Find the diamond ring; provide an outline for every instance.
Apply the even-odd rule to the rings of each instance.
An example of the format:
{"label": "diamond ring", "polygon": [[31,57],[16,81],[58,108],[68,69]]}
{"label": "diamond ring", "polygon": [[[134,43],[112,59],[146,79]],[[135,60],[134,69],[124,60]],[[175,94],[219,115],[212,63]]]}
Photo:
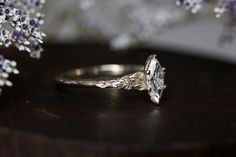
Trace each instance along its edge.
{"label": "diamond ring", "polygon": [[101,65],[82,68],[75,69],[67,72],[63,73],[56,78],[56,82],[62,85],[81,87],[89,87],[110,88],[116,88],[129,90],[133,89],[141,91],[148,91],[151,99],[154,103],[159,104],[161,97],[166,86],[164,83],[165,67],[164,69],[156,58],[156,55],[150,55],[146,61],[145,66],[137,65],[110,64],[106,65]]}

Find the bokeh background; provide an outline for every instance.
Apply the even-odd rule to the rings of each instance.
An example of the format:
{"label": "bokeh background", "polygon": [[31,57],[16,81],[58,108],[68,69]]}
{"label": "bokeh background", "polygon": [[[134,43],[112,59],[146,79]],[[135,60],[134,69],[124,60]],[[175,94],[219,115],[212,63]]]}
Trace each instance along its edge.
{"label": "bokeh background", "polygon": [[185,53],[203,56],[232,62],[236,62],[236,56],[234,36],[234,32],[235,26],[231,16],[225,15],[219,19],[215,18],[213,10],[218,1],[207,1],[199,14],[194,15],[180,7],[176,6],[175,0],[89,0],[48,0],[44,9],[45,15],[45,23],[43,28],[47,35],[46,43],[60,43],[73,44],[81,42],[89,42],[108,43],[113,50],[121,50],[133,47],[140,46],[151,47],[156,49],[163,48],[174,50],[179,53]]}

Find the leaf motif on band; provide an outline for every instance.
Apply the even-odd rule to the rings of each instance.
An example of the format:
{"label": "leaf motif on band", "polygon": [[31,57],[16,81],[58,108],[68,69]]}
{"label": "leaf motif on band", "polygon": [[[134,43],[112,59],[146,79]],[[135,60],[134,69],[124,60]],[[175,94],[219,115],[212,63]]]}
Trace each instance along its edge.
{"label": "leaf motif on band", "polygon": [[96,85],[97,87],[104,88],[118,88],[127,90],[131,90],[134,89],[142,91],[142,90],[146,90],[146,86],[144,82],[144,73],[142,72],[137,72],[135,73],[129,74],[119,78],[112,80],[99,81]]}

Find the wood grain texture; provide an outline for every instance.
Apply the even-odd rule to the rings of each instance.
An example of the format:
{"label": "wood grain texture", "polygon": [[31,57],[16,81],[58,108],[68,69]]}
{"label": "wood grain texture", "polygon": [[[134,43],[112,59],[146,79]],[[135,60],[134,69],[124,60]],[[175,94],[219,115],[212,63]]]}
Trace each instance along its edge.
{"label": "wood grain texture", "polygon": [[[235,156],[236,140],[236,65],[190,56],[180,55],[162,50],[157,53],[161,64],[167,68],[166,82],[168,87],[161,102],[161,106],[156,106],[150,101],[147,92],[131,91],[112,89],[70,88],[57,87],[54,81],[55,76],[64,71],[74,68],[89,65],[108,64],[115,63],[144,64],[148,55],[156,51],[144,49],[131,50],[126,54],[111,52],[107,47],[94,45],[60,46],[45,46],[45,52],[41,60],[33,60],[22,54],[18,54],[18,61],[21,74],[13,78],[14,88],[5,88],[0,99],[0,157],[79,157],[103,157],[158,156],[168,157],[211,156]],[[6,54],[12,59],[16,58],[12,55],[16,53],[12,50]]]}

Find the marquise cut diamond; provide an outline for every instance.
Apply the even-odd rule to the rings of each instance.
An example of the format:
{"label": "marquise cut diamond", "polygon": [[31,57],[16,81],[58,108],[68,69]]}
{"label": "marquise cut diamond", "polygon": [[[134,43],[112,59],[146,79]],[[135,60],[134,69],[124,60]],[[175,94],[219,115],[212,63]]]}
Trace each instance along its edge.
{"label": "marquise cut diamond", "polygon": [[158,60],[157,60],[155,55],[150,55],[146,62],[145,69],[146,74],[145,77],[145,82],[150,95],[151,99],[154,103],[159,104],[163,91],[164,90],[166,86],[165,87],[164,80],[165,70],[160,64]]}

